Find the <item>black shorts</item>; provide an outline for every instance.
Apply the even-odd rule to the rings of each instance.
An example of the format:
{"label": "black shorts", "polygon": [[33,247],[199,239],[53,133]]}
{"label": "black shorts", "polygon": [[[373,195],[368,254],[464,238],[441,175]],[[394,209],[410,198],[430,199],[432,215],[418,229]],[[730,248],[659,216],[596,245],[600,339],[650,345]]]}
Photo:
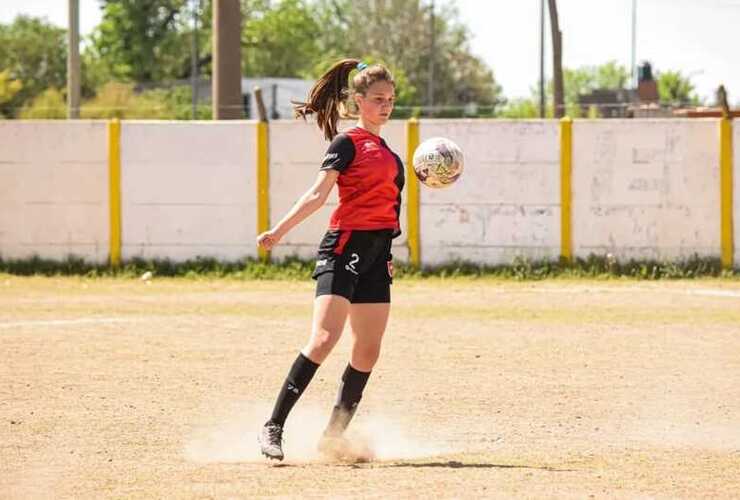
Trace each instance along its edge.
{"label": "black shorts", "polygon": [[320,244],[315,270],[312,277],[317,281],[316,296],[327,295],[337,295],[345,297],[352,303],[390,303],[390,286],[393,272],[391,246],[394,230],[376,230],[372,231],[350,230],[330,230],[325,235]]}

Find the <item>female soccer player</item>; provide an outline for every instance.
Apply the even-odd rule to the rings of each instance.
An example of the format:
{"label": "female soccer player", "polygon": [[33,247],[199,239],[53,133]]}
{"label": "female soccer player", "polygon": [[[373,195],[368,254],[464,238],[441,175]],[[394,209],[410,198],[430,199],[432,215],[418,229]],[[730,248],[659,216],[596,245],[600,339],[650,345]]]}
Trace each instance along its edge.
{"label": "female soccer player", "polygon": [[[318,125],[331,142],[314,183],[276,226],[258,236],[257,243],[268,250],[275,246],[286,233],[322,206],[336,183],[339,190],[339,203],[331,217],[328,229],[319,246],[314,278],[317,282],[310,339],[294,362],[280,391],[271,417],[265,424],[259,437],[262,453],[270,459],[283,460],[282,433],[288,414],[340,337],[348,316],[352,335],[351,357],[342,377],[337,400],[319,446],[320,450],[330,450],[343,433],[355,412],[371,372],[379,356],[381,342],[389,317],[392,274],[391,240],[400,234],[399,215],[404,177],[403,163],[380,136],[380,131],[391,115],[395,97],[395,83],[388,69],[381,65],[369,66],[355,59],[344,59],[334,64],[315,84],[306,103],[297,103],[295,107],[297,118],[316,113]],[[351,99],[355,102],[359,117],[356,126],[340,134],[336,131],[338,118],[347,113],[347,103]],[[350,89],[349,75],[356,70]]]}

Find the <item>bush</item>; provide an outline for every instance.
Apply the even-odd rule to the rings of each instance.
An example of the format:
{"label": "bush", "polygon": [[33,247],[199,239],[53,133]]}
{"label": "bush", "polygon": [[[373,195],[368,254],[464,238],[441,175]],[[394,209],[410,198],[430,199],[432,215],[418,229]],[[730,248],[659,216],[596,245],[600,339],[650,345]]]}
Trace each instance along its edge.
{"label": "bush", "polygon": [[[180,86],[164,89],[154,89],[137,93],[132,84],[116,82],[108,82],[99,89],[96,96],[84,103],[81,110],[81,117],[95,119],[106,119],[110,118],[131,119],[187,120],[192,118],[191,90],[189,86]],[[211,107],[201,105],[196,108],[196,119],[211,119]]]}
{"label": "bush", "polygon": [[22,119],[67,119],[67,107],[66,100],[62,92],[54,88],[50,88],[33,98],[30,104],[25,105],[18,116]]}
{"label": "bush", "polygon": [[163,105],[155,100],[142,95],[135,94],[131,84],[115,82],[108,82],[98,91],[96,96],[83,104],[80,112],[81,118],[96,119],[123,118],[161,119],[166,118],[166,112]]}

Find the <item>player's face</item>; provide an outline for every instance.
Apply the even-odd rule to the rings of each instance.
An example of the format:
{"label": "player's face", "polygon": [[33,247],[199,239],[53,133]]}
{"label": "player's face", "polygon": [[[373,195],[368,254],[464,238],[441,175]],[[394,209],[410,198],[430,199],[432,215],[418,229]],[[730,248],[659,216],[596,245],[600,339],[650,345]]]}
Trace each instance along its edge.
{"label": "player's face", "polygon": [[395,97],[395,90],[393,85],[386,81],[379,81],[372,84],[364,95],[357,95],[357,101],[360,113],[364,120],[380,125],[386,123],[390,117],[394,105]]}

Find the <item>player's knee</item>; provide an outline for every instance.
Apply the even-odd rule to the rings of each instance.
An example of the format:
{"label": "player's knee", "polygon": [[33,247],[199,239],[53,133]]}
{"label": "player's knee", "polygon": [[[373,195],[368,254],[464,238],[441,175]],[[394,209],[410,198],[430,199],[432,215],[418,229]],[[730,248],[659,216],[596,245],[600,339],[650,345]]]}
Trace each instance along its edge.
{"label": "player's knee", "polygon": [[379,358],[380,352],[380,344],[372,343],[366,344],[359,344],[354,347],[352,355],[353,366],[362,371],[370,371],[374,366]]}
{"label": "player's knee", "polygon": [[317,357],[323,359],[328,355],[337,341],[341,332],[336,332],[326,329],[318,329],[313,334],[309,343],[308,350]]}

